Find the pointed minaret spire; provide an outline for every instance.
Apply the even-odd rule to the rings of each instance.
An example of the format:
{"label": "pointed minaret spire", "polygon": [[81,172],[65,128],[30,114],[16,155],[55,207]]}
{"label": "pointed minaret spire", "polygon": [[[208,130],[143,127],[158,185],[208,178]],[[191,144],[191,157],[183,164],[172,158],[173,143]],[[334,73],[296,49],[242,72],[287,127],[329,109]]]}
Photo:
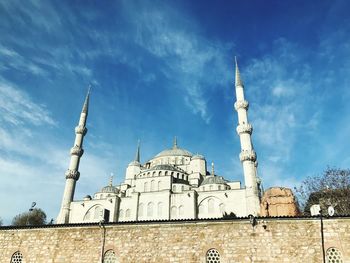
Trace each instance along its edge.
{"label": "pointed minaret spire", "polygon": [[135,157],[135,161],[140,163],[140,140],[138,140],[138,143]]}
{"label": "pointed minaret spire", "polygon": [[177,149],[177,138],[175,135],[174,140],[173,149]]}
{"label": "pointed minaret spire", "polygon": [[87,116],[88,114],[89,100],[91,89],[91,85],[89,85],[87,94],[83,105],[82,112],[86,114]]}
{"label": "pointed minaret spire", "polygon": [[253,127],[248,120],[248,113],[249,103],[245,100],[243,84],[241,80],[236,58],[235,57],[236,74],[235,85],[236,97],[236,101],[234,105],[235,109],[238,114],[238,123],[236,131],[240,138],[241,150],[239,157],[243,167],[243,171],[245,184],[246,198],[246,212],[248,216],[250,214],[255,215],[259,214],[260,207],[259,190],[257,178],[257,157],[253,145],[251,136],[253,131]]}
{"label": "pointed minaret spire", "polygon": [[57,219],[57,224],[64,224],[69,223],[70,205],[74,198],[75,187],[78,180],[80,176],[79,168],[80,160],[84,152],[83,147],[83,141],[85,136],[87,132],[86,124],[88,112],[88,108],[90,92],[90,88],[89,88],[83,107],[80,117],[78,125],[75,129],[75,140],[73,146],[70,151],[70,155],[71,155],[69,167],[65,174],[66,182],[60,212]]}
{"label": "pointed minaret spire", "polygon": [[235,72],[235,85],[236,87],[238,86],[242,86],[243,88],[243,83],[241,79],[239,69],[237,59],[235,55],[235,69],[236,67]]}

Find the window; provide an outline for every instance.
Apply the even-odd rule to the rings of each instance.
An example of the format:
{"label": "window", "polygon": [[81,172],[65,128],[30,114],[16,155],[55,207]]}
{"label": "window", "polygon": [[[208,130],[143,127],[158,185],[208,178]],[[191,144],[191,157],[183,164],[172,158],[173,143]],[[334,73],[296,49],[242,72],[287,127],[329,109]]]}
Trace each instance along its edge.
{"label": "window", "polygon": [[203,204],[200,204],[198,210],[199,210],[199,214],[201,214],[205,213],[205,209]]}
{"label": "window", "polygon": [[161,217],[162,215],[162,210],[163,206],[162,202],[159,202],[158,205],[158,217]]}
{"label": "window", "polygon": [[142,217],[144,213],[143,212],[144,208],[143,207],[143,203],[140,203],[138,209],[138,213],[139,217]]}
{"label": "window", "polygon": [[153,179],[151,182],[151,191],[155,191],[155,182]]}
{"label": "window", "polygon": [[148,192],[149,190],[148,186],[148,182],[145,182],[144,185],[144,192]]}
{"label": "window", "polygon": [[125,213],[125,217],[127,218],[130,217],[130,209],[127,209]]}
{"label": "window", "polygon": [[206,258],[206,263],[220,263],[220,256],[219,252],[215,249],[211,249],[207,251]]}
{"label": "window", "polygon": [[168,171],[165,171],[165,176],[169,175],[168,174]]}
{"label": "window", "polygon": [[94,219],[98,219],[102,218],[103,214],[102,216],[103,211],[102,213],[102,207],[100,206],[96,206],[95,208],[94,215]]}
{"label": "window", "polygon": [[224,214],[225,210],[225,206],[222,202],[219,206],[220,213],[223,214]]}
{"label": "window", "polygon": [[179,206],[179,216],[183,216],[184,214],[184,208],[181,204],[181,206]]}
{"label": "window", "polygon": [[119,218],[123,218],[124,216],[124,211],[121,209],[119,212]]}
{"label": "window", "polygon": [[154,206],[152,202],[150,202],[149,204],[148,202],[147,209],[147,215],[148,217],[152,217],[153,215],[153,208]]}
{"label": "window", "polygon": [[174,192],[176,192],[176,185],[173,185],[172,190]]}
{"label": "window", "polygon": [[118,261],[114,251],[113,250],[109,250],[105,252],[103,262],[106,263],[117,263]]}
{"label": "window", "polygon": [[210,185],[209,187],[209,191],[212,191],[213,189],[213,185]]}
{"label": "window", "polygon": [[14,253],[11,258],[11,263],[22,263],[23,261],[23,256],[21,252],[19,251],[18,251]]}
{"label": "window", "polygon": [[343,263],[342,255],[340,251],[336,248],[332,247],[328,249],[327,248],[326,255],[327,263]]}
{"label": "window", "polygon": [[214,211],[214,200],[213,199],[209,199],[208,202],[208,213],[213,213]]}
{"label": "window", "polygon": [[177,208],[174,206],[172,206],[171,209],[171,218],[177,217]]}
{"label": "window", "polygon": [[160,170],[158,175],[161,176],[162,174],[162,172]]}

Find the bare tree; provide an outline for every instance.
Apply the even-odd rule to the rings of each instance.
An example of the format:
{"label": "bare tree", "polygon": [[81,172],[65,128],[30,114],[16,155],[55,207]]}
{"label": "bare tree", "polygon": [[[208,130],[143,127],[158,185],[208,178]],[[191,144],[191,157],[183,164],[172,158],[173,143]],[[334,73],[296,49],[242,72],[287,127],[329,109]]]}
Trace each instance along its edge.
{"label": "bare tree", "polygon": [[12,225],[16,226],[31,225],[41,225],[46,224],[46,215],[44,211],[42,209],[38,208],[35,208],[31,210],[33,211],[25,212],[15,216],[12,221]]}
{"label": "bare tree", "polygon": [[350,214],[350,169],[346,169],[332,168],[328,167],[321,175],[310,176],[305,179],[299,187],[295,187],[295,191],[300,205],[305,215],[310,215],[310,207],[315,204],[320,204],[323,214],[327,214],[327,208],[330,206],[334,206],[336,215],[346,215]]}

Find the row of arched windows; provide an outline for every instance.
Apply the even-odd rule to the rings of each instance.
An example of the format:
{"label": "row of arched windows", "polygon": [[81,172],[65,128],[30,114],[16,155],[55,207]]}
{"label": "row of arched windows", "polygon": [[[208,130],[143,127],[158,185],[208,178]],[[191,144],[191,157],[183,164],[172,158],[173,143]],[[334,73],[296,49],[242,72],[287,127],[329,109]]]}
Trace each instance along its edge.
{"label": "row of arched windows", "polygon": [[148,217],[152,217],[155,215],[155,211],[157,214],[158,217],[161,217],[163,213],[163,204],[162,202],[158,202],[157,205],[157,211],[156,211],[155,210],[155,206],[153,202],[149,202],[147,205],[146,209],[146,213],[145,213],[144,209],[144,204],[142,203],[139,204],[138,209],[138,216],[141,217],[147,216]]}
{"label": "row of arched windows", "polygon": [[[340,250],[334,247],[331,247],[327,249],[326,254],[326,262],[329,263],[343,263],[343,259],[342,254]],[[207,251],[206,256],[206,263],[220,263],[221,261],[221,256],[217,249],[213,248],[212,248]],[[112,250],[108,250],[104,253],[103,262],[106,263],[117,263],[119,262],[117,257],[114,251]],[[12,255],[10,263],[23,263],[24,261],[22,253],[19,251],[17,251]]]}
{"label": "row of arched windows", "polygon": [[222,203],[220,203],[218,207],[219,209],[219,211],[217,211],[217,205],[214,199],[212,198],[210,198],[206,200],[203,200],[200,204],[198,208],[198,213],[201,214],[211,214],[218,213],[223,214],[225,211],[225,205]]}
{"label": "row of arched windows", "polygon": [[170,215],[171,213],[171,218],[173,218],[180,217],[184,215],[184,206],[180,205],[179,207],[173,206],[171,208]]}
{"label": "row of arched windows", "polygon": [[119,212],[119,217],[121,218],[125,218],[123,217],[128,218],[130,218],[131,214],[131,210],[130,209],[126,209],[124,213],[124,211],[122,208]]}
{"label": "row of arched windows", "polygon": [[153,177],[165,175],[164,176],[170,175],[174,177],[179,179],[188,180],[188,176],[184,174],[177,172],[177,173],[165,171],[164,172],[164,173],[161,171],[158,172],[154,171],[153,172],[149,172],[141,174],[140,177]]}
{"label": "row of arched windows", "polygon": [[155,180],[153,180],[149,183],[150,182],[145,182],[144,185],[144,192],[155,191],[160,191],[161,189],[161,181],[158,181],[157,184],[157,186]]}

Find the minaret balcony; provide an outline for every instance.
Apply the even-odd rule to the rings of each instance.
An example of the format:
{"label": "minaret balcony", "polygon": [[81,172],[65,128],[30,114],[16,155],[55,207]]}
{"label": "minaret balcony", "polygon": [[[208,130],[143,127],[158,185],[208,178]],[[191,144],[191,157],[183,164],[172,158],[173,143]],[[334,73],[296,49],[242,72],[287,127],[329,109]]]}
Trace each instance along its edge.
{"label": "minaret balcony", "polygon": [[83,134],[83,136],[85,136],[87,132],[87,128],[86,127],[82,125],[78,125],[75,129],[75,133],[78,134]]}
{"label": "minaret balcony", "polygon": [[84,151],[83,149],[76,145],[77,146],[72,147],[70,151],[71,156],[72,155],[75,155],[81,157],[83,155]]}
{"label": "minaret balcony", "polygon": [[240,161],[242,162],[246,161],[250,161],[255,162],[256,160],[256,154],[254,150],[242,150],[240,154],[239,155]]}
{"label": "minaret balcony", "polygon": [[248,123],[249,124],[239,124],[236,129],[236,130],[238,134],[239,135],[245,133],[252,134],[253,129],[252,125]]}
{"label": "minaret balcony", "polygon": [[248,110],[249,106],[249,105],[248,101],[244,100],[238,100],[240,101],[236,101],[234,104],[235,110],[237,111],[242,108],[246,110]]}
{"label": "minaret balcony", "polygon": [[65,173],[66,180],[67,179],[72,179],[77,180],[79,179],[80,175],[79,171],[73,170],[68,169]]}

